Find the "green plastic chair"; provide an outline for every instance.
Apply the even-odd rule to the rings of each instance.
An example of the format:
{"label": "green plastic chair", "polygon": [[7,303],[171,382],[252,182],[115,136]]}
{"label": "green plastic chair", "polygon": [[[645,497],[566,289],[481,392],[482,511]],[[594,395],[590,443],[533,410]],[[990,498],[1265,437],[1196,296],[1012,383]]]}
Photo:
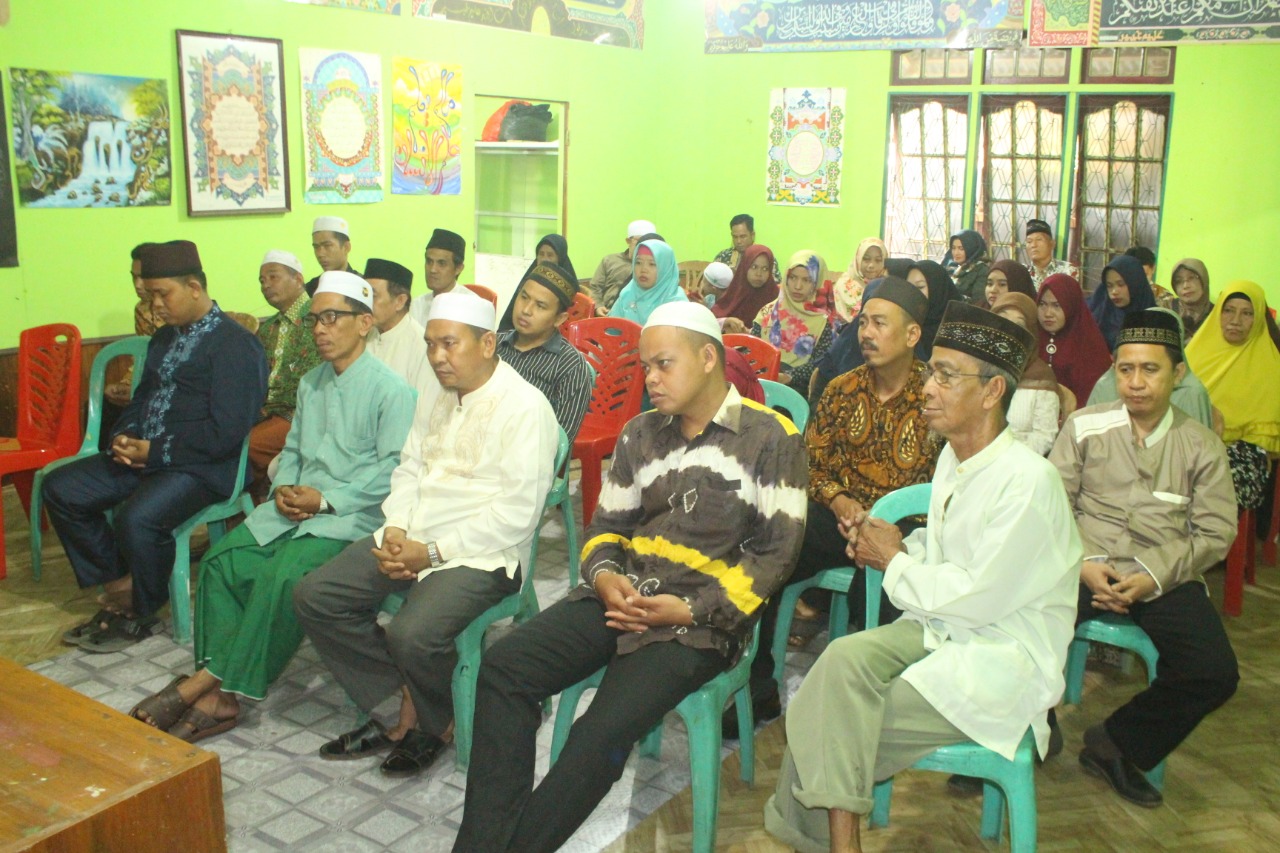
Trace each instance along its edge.
{"label": "green plastic chair", "polygon": [[[540,608],[533,582],[542,519],[540,517],[533,537],[528,571],[523,572],[521,589],[491,607],[471,622],[454,640],[458,658],[451,680],[454,709],[455,768],[464,772],[468,769],[472,742],[477,681],[487,629],[500,620],[511,617],[517,625],[538,614]],[[566,520],[566,526],[571,532],[573,517],[568,493],[567,477],[554,479],[545,504],[552,505],[552,498],[559,493],[558,501]],[[563,472],[568,463],[571,446],[565,433],[560,428],[554,470]],[[405,593],[393,593],[383,602],[382,610],[392,615],[399,611],[405,600]],[[577,534],[570,534],[570,571],[574,572],[578,557],[574,550]],[[360,714],[362,723],[366,715]]]}
{"label": "green plastic chair", "polygon": [[[1034,778],[1035,740],[1033,731],[1028,729],[1018,746],[1013,761],[971,741],[938,748],[912,765],[912,769],[927,770],[982,778],[984,782],[981,833],[983,839],[999,843],[1002,836],[1006,808],[1009,816],[1011,850],[1015,853],[1034,853],[1037,842],[1037,809]],[[903,517],[927,512],[931,493],[931,484],[921,484],[894,491],[878,501],[871,512],[874,516],[896,521]],[[888,826],[893,782],[891,778],[876,783],[873,789],[873,809],[868,822],[872,828]],[[868,630],[878,626],[883,572],[866,569],[866,626]]]}
{"label": "green plastic chair", "polygon": [[[1070,645],[1065,672],[1066,686],[1064,700],[1066,704],[1078,705],[1082,704],[1085,667],[1090,642],[1098,642],[1134,652],[1145,662],[1149,683],[1155,681],[1159,654],[1148,635],[1128,617],[1118,614],[1100,613],[1080,623],[1076,628],[1074,637]],[[1162,761],[1159,765],[1144,774],[1149,782],[1158,790],[1163,791],[1166,762]]]}
{"label": "green plastic chair", "polygon": [[[828,643],[848,633],[849,617],[847,595],[855,576],[854,567],[836,567],[819,572],[811,578],[788,585],[783,591],[772,645],[774,660],[774,679],[780,684],[782,680],[789,636],[796,602],[804,591],[811,588],[820,588],[834,592],[829,616]],[[931,494],[931,483],[923,483],[902,488],[887,494],[874,504],[869,515],[895,524],[903,518],[927,513]],[[874,615],[868,613],[868,619],[877,619],[875,623],[868,621],[865,627],[872,628],[878,624],[879,599],[882,576],[881,572],[869,571],[866,575],[868,602],[874,593],[875,604]]]}
{"label": "green plastic chair", "polygon": [[785,384],[767,379],[760,379],[759,381],[764,391],[766,405],[776,410],[780,407],[791,413],[791,420],[802,434],[805,430],[810,412],[809,404],[801,394]]}
{"label": "green plastic chair", "polygon": [[[44,477],[47,473],[73,461],[99,453],[106,367],[113,359],[126,356],[133,358],[135,367],[132,378],[132,390],[136,391],[142,375],[141,365],[145,359],[150,338],[143,336],[131,336],[107,345],[96,355],[91,366],[88,395],[88,410],[84,438],[80,448],[74,455],[54,461],[36,472],[33,482],[30,513],[32,519],[42,519],[42,489]],[[30,544],[33,579],[40,582],[42,574],[42,524],[32,522]]]}
{"label": "green plastic chair", "polygon": [[[757,620],[747,652],[733,667],[717,676],[689,695],[676,706],[675,711],[683,719],[689,738],[694,823],[692,848],[695,853],[710,853],[714,849],[718,817],[718,800],[720,781],[722,735],[721,718],[726,704],[731,698],[735,701],[740,733],[741,778],[749,787],[754,785],[754,718],[749,687],[750,670],[759,642],[759,624]],[[575,718],[577,705],[586,689],[599,687],[606,669],[602,668],[589,677],[561,692],[555,718],[550,760],[552,764],[556,762],[567,740]],[[663,726],[661,722],[641,740],[641,755],[655,759],[659,757]]]}

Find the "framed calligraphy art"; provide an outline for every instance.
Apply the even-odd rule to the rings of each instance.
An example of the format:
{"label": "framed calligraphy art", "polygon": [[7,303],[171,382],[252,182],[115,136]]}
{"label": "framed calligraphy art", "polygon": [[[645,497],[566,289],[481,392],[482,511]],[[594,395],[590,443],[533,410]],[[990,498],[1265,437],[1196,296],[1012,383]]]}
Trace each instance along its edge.
{"label": "framed calligraphy art", "polygon": [[770,99],[769,142],[765,201],[770,204],[818,207],[835,207],[840,205],[840,190],[843,124],[846,91],[842,88],[787,88],[772,90]]}
{"label": "framed calligraphy art", "polygon": [[459,66],[398,57],[392,59],[392,112],[393,140],[392,193],[411,195],[459,195],[461,190],[462,158],[462,76]]}
{"label": "framed calligraphy art", "polygon": [[206,216],[288,212],[290,208],[282,44],[281,40],[178,30],[177,35],[189,216]]}
{"label": "framed calligraphy art", "polygon": [[1030,21],[1028,40],[1031,46],[1094,46],[1098,45],[1153,46],[1193,43],[1255,43],[1280,41],[1280,0],[1030,0]]}
{"label": "framed calligraphy art", "polygon": [[305,201],[312,204],[368,203],[382,201],[383,192],[382,129],[384,125],[380,59],[379,55],[303,48],[300,52],[305,151]]}

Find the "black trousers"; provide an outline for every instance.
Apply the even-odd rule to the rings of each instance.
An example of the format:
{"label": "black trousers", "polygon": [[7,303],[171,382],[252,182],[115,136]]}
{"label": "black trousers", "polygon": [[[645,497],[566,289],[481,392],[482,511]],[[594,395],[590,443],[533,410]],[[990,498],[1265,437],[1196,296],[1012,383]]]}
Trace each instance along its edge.
{"label": "black trousers", "polygon": [[[62,543],[80,586],[86,588],[133,575],[132,607],[137,616],[150,616],[168,600],[168,583],[175,557],[174,528],[203,508],[224,498],[190,474],[168,471],[141,471],[122,466],[103,454],[77,460],[51,472],[44,481],[44,496],[50,520]],[[114,511],[110,523],[105,514]]]}
{"label": "black trousers", "polygon": [[[1106,732],[1125,757],[1142,770],[1150,770],[1171,754],[1205,717],[1233,696],[1239,680],[1237,661],[1222,622],[1201,583],[1191,582],[1182,584],[1153,601],[1132,605],[1129,616],[1149,635],[1159,654],[1156,680],[1105,720]],[[1099,612],[1091,606],[1092,592],[1081,583],[1076,624]]]}
{"label": "black trousers", "polygon": [[[851,566],[852,562],[845,550],[847,541],[839,531],[837,518],[827,506],[811,500],[808,505],[808,512],[803,542],[796,569],[788,580],[788,584],[810,579],[820,572],[831,568]],[[780,591],[767,602],[762,616],[760,642],[751,672],[751,690],[754,697],[767,696],[778,688],[773,676],[775,661],[772,648],[782,596]],[[865,588],[864,569],[858,568],[848,594],[850,619],[855,631],[863,625],[865,609]],[[902,613],[890,603],[883,591],[881,597],[880,624],[886,624],[897,619]]]}
{"label": "black trousers", "polygon": [[[559,602],[506,636],[485,652],[479,676],[471,762],[468,774],[463,821],[453,850],[480,853],[556,851],[583,823],[621,775],[633,745],[689,694],[726,669],[730,662],[716,650],[690,648],[671,641],[651,644],[624,655],[615,654],[619,632],[606,626],[603,605],[594,598]],[[605,676],[588,709],[574,724],[557,762],[534,790],[535,744],[543,700],[582,680],[607,665]]]}

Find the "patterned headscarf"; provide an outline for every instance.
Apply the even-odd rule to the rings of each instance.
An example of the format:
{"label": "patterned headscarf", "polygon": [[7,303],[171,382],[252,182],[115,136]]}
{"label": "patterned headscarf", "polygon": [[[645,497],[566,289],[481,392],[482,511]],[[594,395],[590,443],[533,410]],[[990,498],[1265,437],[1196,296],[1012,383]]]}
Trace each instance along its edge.
{"label": "patterned headscarf", "polygon": [[[799,304],[792,298],[785,284],[778,299],[763,308],[754,320],[761,327],[761,336],[780,350],[783,363],[793,368],[804,365],[812,354],[829,320],[827,310],[811,301]],[[802,250],[792,256],[786,268],[787,273],[798,267],[806,269],[811,280],[816,284],[815,298],[827,276],[827,265],[820,256],[810,250]]]}

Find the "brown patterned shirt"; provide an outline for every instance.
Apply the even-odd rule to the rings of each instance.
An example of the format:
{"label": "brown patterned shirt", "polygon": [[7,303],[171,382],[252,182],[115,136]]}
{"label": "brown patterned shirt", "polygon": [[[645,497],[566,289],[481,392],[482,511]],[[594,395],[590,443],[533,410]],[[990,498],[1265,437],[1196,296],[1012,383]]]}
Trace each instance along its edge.
{"label": "brown patterned shirt", "polygon": [[808,425],[805,437],[809,456],[809,496],[824,505],[843,492],[868,509],[889,491],[930,480],[943,443],[929,431],[922,409],[925,364],[917,359],[905,387],[894,397],[882,403],[876,394],[870,366],[864,365],[837,377],[827,386]]}

